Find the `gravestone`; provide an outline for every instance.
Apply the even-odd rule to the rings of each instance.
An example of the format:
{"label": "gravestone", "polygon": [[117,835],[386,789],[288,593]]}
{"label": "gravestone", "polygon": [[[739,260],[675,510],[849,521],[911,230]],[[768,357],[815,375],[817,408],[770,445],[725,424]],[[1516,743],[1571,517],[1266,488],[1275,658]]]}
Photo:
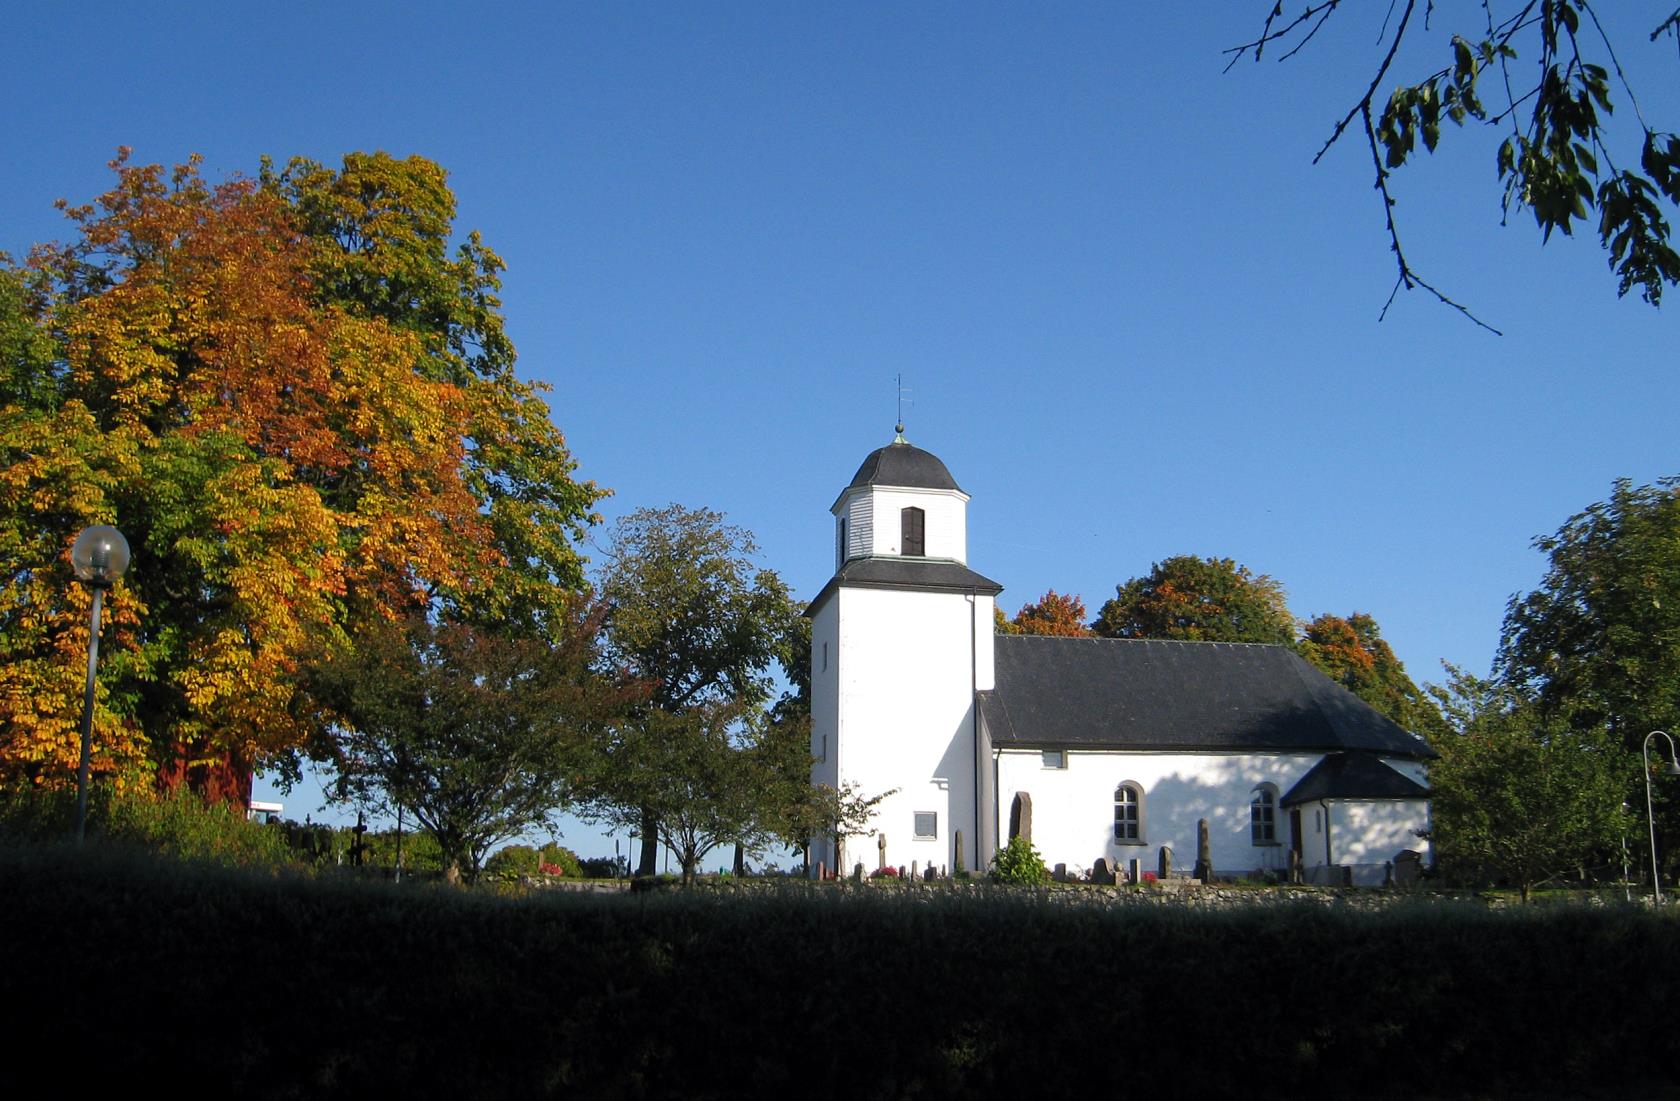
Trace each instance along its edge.
{"label": "gravestone", "polygon": [[1288,864],[1288,881],[1292,884],[1300,884],[1303,879],[1302,858],[1300,852],[1293,850],[1289,851]]}
{"label": "gravestone", "polygon": [[1009,839],[1020,836],[1030,843],[1032,839],[1032,806],[1030,793],[1018,792],[1014,797],[1011,805]]}
{"label": "gravestone", "polygon": [[878,833],[878,862],[877,869],[885,868],[886,863],[886,855],[887,842],[884,833]]}
{"label": "gravestone", "polygon": [[1140,859],[1135,857],[1128,860],[1127,869],[1127,882],[1135,885],[1142,882],[1142,867]]}
{"label": "gravestone", "polygon": [[1198,820],[1197,835],[1197,857],[1192,876],[1204,883],[1212,882],[1211,848],[1209,824],[1208,819],[1202,817]]}
{"label": "gravestone", "polygon": [[1114,885],[1116,881],[1115,874],[1106,858],[1099,857],[1093,866],[1091,873],[1091,883],[1105,885]]}
{"label": "gravestone", "polygon": [[919,878],[918,871],[918,862],[912,861],[910,874],[910,878],[913,882]]}
{"label": "gravestone", "polygon": [[954,870],[961,875],[965,870],[964,858],[963,835],[961,829],[954,832]]}
{"label": "gravestone", "polygon": [[1052,873],[1052,879],[1057,882],[1066,882],[1068,878],[1068,871],[1066,863],[1057,863],[1054,867]]}
{"label": "gravestone", "polygon": [[1393,861],[1393,884],[1398,887],[1411,887],[1416,885],[1421,877],[1421,853],[1408,849],[1400,852]]}
{"label": "gravestone", "polygon": [[1159,848],[1158,859],[1158,869],[1157,874],[1159,879],[1164,881],[1170,878],[1173,865],[1173,855],[1170,847],[1164,845]]}
{"label": "gravestone", "polygon": [[853,880],[857,882],[861,882],[864,875],[864,865],[859,861],[854,867],[852,875]]}

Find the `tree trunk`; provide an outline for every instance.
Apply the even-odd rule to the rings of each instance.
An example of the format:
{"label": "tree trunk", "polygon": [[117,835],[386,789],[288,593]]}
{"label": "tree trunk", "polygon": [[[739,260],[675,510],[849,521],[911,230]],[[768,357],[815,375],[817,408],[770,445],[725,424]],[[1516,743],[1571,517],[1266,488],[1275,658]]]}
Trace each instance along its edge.
{"label": "tree trunk", "polygon": [[640,840],[641,848],[638,865],[635,874],[638,877],[652,876],[657,874],[657,821],[651,808],[643,807],[641,815],[641,835]]}
{"label": "tree trunk", "polygon": [[741,877],[745,875],[745,864],[743,847],[738,841],[734,847],[733,867],[732,874],[737,877]]}
{"label": "tree trunk", "polygon": [[444,872],[444,882],[451,886],[462,886],[462,878],[460,862],[458,857],[450,856],[447,860]]}
{"label": "tree trunk", "polygon": [[684,889],[691,887],[694,879],[697,857],[690,851],[684,851],[681,855],[681,862],[682,874],[681,883]]}

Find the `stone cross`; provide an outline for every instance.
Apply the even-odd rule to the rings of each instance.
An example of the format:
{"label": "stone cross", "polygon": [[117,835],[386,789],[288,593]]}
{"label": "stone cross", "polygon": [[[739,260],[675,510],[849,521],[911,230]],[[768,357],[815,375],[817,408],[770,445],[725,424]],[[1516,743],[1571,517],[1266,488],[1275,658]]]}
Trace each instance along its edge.
{"label": "stone cross", "polygon": [[886,864],[886,856],[887,842],[884,833],[878,833],[877,837],[878,841],[878,862],[877,869],[884,868]]}

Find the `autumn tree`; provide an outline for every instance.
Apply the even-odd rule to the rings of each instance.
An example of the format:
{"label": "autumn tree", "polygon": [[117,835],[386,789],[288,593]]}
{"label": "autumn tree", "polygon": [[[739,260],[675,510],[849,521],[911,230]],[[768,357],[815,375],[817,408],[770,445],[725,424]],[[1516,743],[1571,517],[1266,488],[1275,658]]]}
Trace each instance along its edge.
{"label": "autumn tree", "polygon": [[573,479],[574,463],[535,388],[516,379],[495,293],[501,263],[473,237],[448,259],[453,207],[441,170],[418,158],[353,155],[338,172],[302,163],[259,180],[204,181],[195,161],[172,170],[129,164],[125,153],[113,163],[116,185],[93,204],[67,208],[76,238],[35,249],[25,265],[0,265],[0,632],[0,776],[13,781],[58,782],[73,768],[86,627],[85,591],[71,583],[66,552],[80,527],[100,521],[121,527],[135,550],[131,571],[109,596],[96,722],[97,770],[128,784],[154,773],[234,794],[255,765],[295,765],[300,752],[330,753],[333,719],[302,678],[305,654],[348,650],[371,623],[426,607],[460,618],[518,618],[536,628],[582,581],[575,541],[601,491]]}
{"label": "autumn tree", "polygon": [[1258,575],[1228,558],[1221,559],[1179,555],[1154,564],[1148,576],[1132,579],[1117,587],[1117,596],[1105,603],[1091,629],[1100,636],[1118,638],[1271,643],[1289,645],[1295,640],[1295,622],[1287,607],[1282,585],[1266,575]]}
{"label": "autumn tree", "polygon": [[1298,648],[1301,655],[1331,678],[1407,730],[1433,739],[1446,731],[1438,708],[1407,674],[1404,667],[1382,635],[1373,616],[1357,612],[1345,618],[1325,613],[1306,623]]}
{"label": "autumn tree", "polygon": [[749,532],[726,522],[720,512],[674,506],[640,509],[615,524],[601,577],[601,592],[612,606],[607,649],[616,665],[653,685],[647,708],[664,714],[641,724],[641,738],[631,738],[601,762],[598,804],[636,807],[642,844],[637,875],[652,874],[656,868],[659,806],[642,761],[651,753],[645,740],[664,730],[685,730],[682,718],[690,712],[714,713],[727,705],[741,722],[769,701],[774,685],[772,671],[781,660],[797,662],[788,641],[799,613],[778,575],[755,564],[756,544]]}
{"label": "autumn tree", "polygon": [[351,654],[326,657],[310,670],[311,688],[343,718],[331,764],[337,796],[386,811],[402,807],[434,838],[443,854],[447,880],[475,879],[486,854],[497,843],[536,826],[550,825],[554,813],[577,798],[594,748],[645,695],[645,686],[604,675],[598,667],[598,637],[607,610],[578,596],[557,634],[542,638],[450,620],[435,622],[419,611],[402,622],[369,624]]}
{"label": "autumn tree", "polygon": [[1092,633],[1086,622],[1089,617],[1082,598],[1076,595],[1062,595],[1051,588],[1038,601],[1025,604],[1018,610],[1011,623],[1012,633],[1030,635],[1070,637],[1089,637]]}
{"label": "autumn tree", "polygon": [[[1450,7],[1425,0],[1405,0],[1369,11],[1376,43],[1370,82],[1350,91],[1348,106],[1331,128],[1313,163],[1351,131],[1367,150],[1397,269],[1394,291],[1419,287],[1474,319],[1467,309],[1422,278],[1403,250],[1396,216],[1393,174],[1422,148],[1432,154],[1444,134],[1470,125],[1494,142],[1492,162],[1504,212],[1530,211],[1544,241],[1556,230],[1570,236],[1578,224],[1597,229],[1621,296],[1636,288],[1648,303],[1659,304],[1664,287],[1680,281],[1680,257],[1671,246],[1669,218],[1680,197],[1680,137],[1655,125],[1642,111],[1624,65],[1665,37],[1680,37],[1680,10],[1650,12],[1648,32],[1620,40],[1620,56],[1600,16],[1619,12],[1588,0],[1516,0]],[[1342,5],[1339,0],[1320,0],[1287,11],[1282,3],[1271,4],[1256,38],[1228,51],[1234,58],[1293,57],[1316,38]],[[1430,59],[1421,74],[1392,77],[1397,60],[1414,56],[1407,47],[1427,49]],[[1624,106],[1622,127],[1611,125],[1616,104]]]}

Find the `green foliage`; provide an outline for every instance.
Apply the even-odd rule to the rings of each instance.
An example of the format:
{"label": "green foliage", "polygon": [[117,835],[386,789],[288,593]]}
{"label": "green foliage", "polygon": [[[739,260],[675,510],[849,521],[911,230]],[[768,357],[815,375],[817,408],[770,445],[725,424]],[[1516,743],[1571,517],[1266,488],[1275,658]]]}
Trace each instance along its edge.
{"label": "green foliage", "polygon": [[1154,564],[1149,576],[1133,579],[1117,587],[1117,596],[1104,604],[1092,629],[1103,637],[1292,644],[1296,630],[1281,584],[1266,575],[1257,575],[1232,560],[1179,555]]}
{"label": "green foliage", "polygon": [[582,878],[584,874],[583,865],[574,851],[551,841],[539,850],[539,870],[542,864],[561,868],[561,874],[570,878]]}
{"label": "green foliage", "polygon": [[[607,649],[611,663],[651,686],[651,698],[634,722],[621,724],[601,747],[590,771],[592,814],[626,825],[644,838],[637,874],[653,873],[657,838],[690,855],[684,869],[715,845],[761,837],[773,829],[786,788],[772,777],[787,774],[788,746],[808,708],[809,629],[779,576],[754,564],[757,547],[749,531],[726,523],[721,513],[673,505],[660,509],[643,508],[616,523],[601,580],[602,598],[612,606]],[[780,663],[797,691],[777,708],[778,738],[767,737],[757,717],[772,692],[771,669]],[[680,813],[682,820],[668,827],[661,814]],[[769,739],[780,742],[778,751],[758,751]]]}
{"label": "green foliage", "polygon": [[1039,886],[1049,881],[1049,873],[1036,850],[1028,839],[1020,835],[1011,838],[1005,847],[998,851],[994,859],[992,874],[994,879],[1001,883],[1024,886]]}
{"label": "green foliage", "polygon": [[1450,686],[1439,694],[1456,730],[1435,741],[1442,758],[1431,766],[1432,832],[1438,863],[1446,874],[1461,881],[1482,883],[1507,882],[1517,886],[1526,902],[1532,888],[1557,875],[1598,863],[1619,849],[1631,824],[1622,804],[1638,765],[1614,739],[1544,715],[1535,704],[1508,685],[1453,671]]}
{"label": "green foliage", "polygon": [[1669,478],[1638,488],[1625,479],[1616,481],[1611,497],[1568,519],[1555,535],[1536,539],[1535,546],[1549,557],[1547,572],[1538,589],[1509,603],[1497,666],[1504,676],[1536,698],[1549,715],[1566,714],[1580,729],[1608,728],[1634,751],[1648,730],[1680,725],[1680,480]]}
{"label": "green foliage", "polygon": [[596,638],[605,609],[577,600],[562,627],[564,635],[547,640],[510,636],[464,623],[434,623],[423,617],[374,629],[359,637],[356,657],[322,662],[314,672],[317,693],[349,721],[339,738],[337,791],[341,796],[406,808],[446,854],[446,876],[474,878],[481,862],[497,842],[544,822],[573,796],[575,783],[589,762],[594,740],[615,724],[641,692],[603,679],[595,670]]}
{"label": "green foliage", "polygon": [[537,849],[528,845],[516,843],[504,846],[490,855],[483,866],[483,874],[490,878],[508,880],[537,874],[542,861]]}
{"label": "green foliage", "polygon": [[[1659,305],[1664,288],[1680,281],[1680,256],[1672,247],[1665,209],[1680,203],[1680,137],[1653,127],[1641,110],[1623,66],[1590,0],[1533,0],[1465,6],[1475,28],[1445,35],[1446,65],[1417,81],[1396,87],[1384,102],[1378,98],[1402,44],[1441,31],[1441,7],[1408,0],[1396,18],[1383,17],[1375,76],[1332,131],[1319,157],[1358,119],[1370,149],[1399,270],[1398,287],[1420,285],[1450,305],[1463,309],[1415,275],[1399,246],[1388,177],[1414,155],[1419,140],[1432,153],[1440,139],[1443,118],[1460,127],[1475,121],[1501,134],[1494,161],[1505,211],[1528,208],[1546,241],[1555,229],[1569,235],[1598,208],[1598,232],[1622,296],[1635,287],[1649,304]],[[1230,52],[1260,56],[1271,44],[1287,45],[1286,59],[1312,40],[1338,3],[1310,4],[1301,15],[1284,20],[1281,3],[1271,10],[1259,38]],[[1631,107],[1632,125],[1618,130],[1611,125],[1615,95]],[[1650,33],[1650,44],[1665,34],[1680,35],[1676,12]],[[1623,51],[1654,48],[1636,39],[1622,43]]]}
{"label": "green foliage", "polygon": [[[203,798],[184,788],[162,795],[147,790],[122,792],[101,784],[90,791],[87,828],[89,843],[135,847],[181,859],[227,865],[277,867],[295,862],[282,828],[248,821],[239,809],[227,803],[207,804]],[[76,793],[69,789],[25,788],[0,792],[0,839],[12,844],[50,842],[70,837],[74,829]]]}

